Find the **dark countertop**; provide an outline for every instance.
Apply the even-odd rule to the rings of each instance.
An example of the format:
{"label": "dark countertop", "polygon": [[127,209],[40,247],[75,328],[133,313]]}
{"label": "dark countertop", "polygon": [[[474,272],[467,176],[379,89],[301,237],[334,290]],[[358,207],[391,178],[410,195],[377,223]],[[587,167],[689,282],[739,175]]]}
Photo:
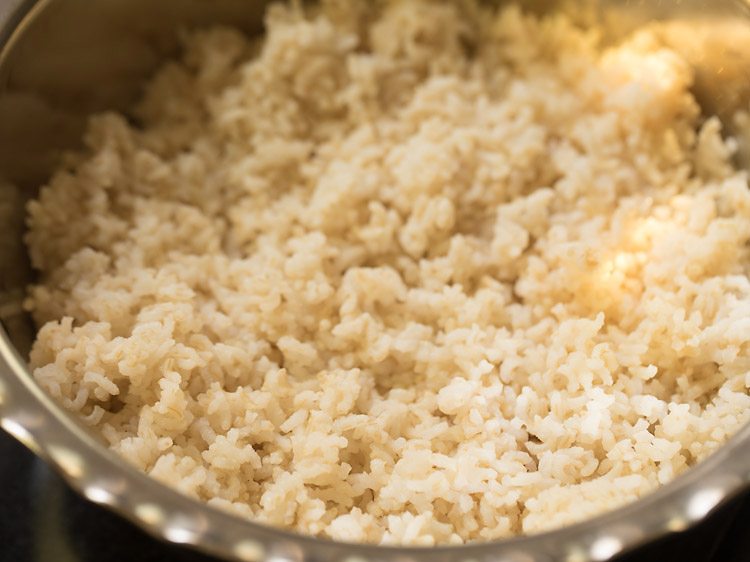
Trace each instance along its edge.
{"label": "dark countertop", "polygon": [[[0,487],[3,491],[0,506],[0,562],[214,562],[214,560],[183,548],[161,543],[115,515],[78,497],[44,464],[0,430]],[[618,558],[616,562],[750,562],[750,493],[730,502],[703,523],[683,534],[670,536],[623,557]]]}

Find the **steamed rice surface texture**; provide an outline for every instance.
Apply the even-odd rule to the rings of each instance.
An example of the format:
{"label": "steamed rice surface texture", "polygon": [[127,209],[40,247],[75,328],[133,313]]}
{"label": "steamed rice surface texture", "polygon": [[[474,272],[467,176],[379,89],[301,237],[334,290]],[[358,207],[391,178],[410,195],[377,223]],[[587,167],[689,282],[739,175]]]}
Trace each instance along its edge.
{"label": "steamed rice surface texture", "polygon": [[309,10],[274,4],[266,14],[267,34],[257,41],[225,28],[190,34],[181,60],[166,64],[149,84],[132,120],[111,112],[91,119],[84,151],[70,155],[28,208],[28,247],[40,277],[27,302],[40,328],[31,356],[35,377],[48,392],[98,430],[111,448],[140,469],[186,494],[265,523],[340,540],[425,545],[494,539],[556,527],[592,516],[640,497],[716,450],[747,419],[750,316],[750,196],[745,175],[730,164],[735,142],[724,139],[718,119],[702,117],[690,91],[691,67],[644,29],[617,47],[602,48],[599,29],[580,29],[560,14],[537,19],[514,7],[495,9],[464,2],[338,0]]}

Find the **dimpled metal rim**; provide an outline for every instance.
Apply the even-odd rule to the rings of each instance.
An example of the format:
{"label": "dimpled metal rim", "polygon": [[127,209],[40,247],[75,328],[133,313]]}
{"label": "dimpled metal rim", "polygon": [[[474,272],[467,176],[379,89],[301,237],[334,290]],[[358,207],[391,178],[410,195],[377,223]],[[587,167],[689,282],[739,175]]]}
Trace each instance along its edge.
{"label": "dimpled metal rim", "polygon": [[[658,536],[683,530],[705,517],[750,482],[750,425],[745,426],[712,456],[669,483],[634,503],[587,521],[558,530],[494,542],[426,548],[420,547],[393,547],[350,544],[309,537],[251,522],[194,500],[166,487],[128,465],[101,444],[93,434],[67,413],[35,384],[27,366],[15,350],[4,329],[0,328],[0,426],[53,466],[73,488],[89,500],[116,512],[155,537],[172,543],[188,545],[206,553],[241,562],[298,562],[313,561],[344,562],[544,562],[559,560],[570,562],[603,561]],[[47,2],[28,0],[6,0],[0,4],[0,49],[12,43]]]}

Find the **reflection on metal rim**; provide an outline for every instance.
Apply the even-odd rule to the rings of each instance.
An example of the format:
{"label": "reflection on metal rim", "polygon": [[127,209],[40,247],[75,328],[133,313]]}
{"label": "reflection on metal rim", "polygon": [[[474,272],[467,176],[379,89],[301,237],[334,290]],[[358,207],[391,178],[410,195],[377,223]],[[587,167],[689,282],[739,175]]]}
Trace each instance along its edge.
{"label": "reflection on metal rim", "polygon": [[[71,417],[37,387],[17,351],[18,335],[0,330],[0,425],[54,465],[74,488],[97,503],[103,503],[157,537],[173,542],[189,544],[207,552],[246,562],[321,560],[333,562],[406,561],[461,562],[503,559],[536,562],[560,558],[577,561],[604,560],[649,538],[685,528],[688,524],[706,516],[720,503],[743,487],[750,478],[750,427],[746,427],[713,456],[643,499],[605,515],[563,529],[491,543],[430,548],[354,545],[307,537],[253,523],[185,497],[138,472],[101,445],[97,437]],[[94,3],[87,0],[43,1],[6,0],[0,6],[0,44],[19,45],[44,15],[44,37],[52,42],[51,29],[59,29],[77,13],[88,25],[68,26],[68,39],[71,32],[86,38],[97,17],[101,19],[96,36],[131,32],[130,41],[148,39],[143,61],[129,61],[130,66],[118,74],[133,92],[153,63],[149,58],[158,47],[168,50],[171,46],[163,39],[177,27],[174,17],[187,24],[238,20],[247,29],[257,28],[263,2],[254,3],[251,11],[246,0],[214,0],[210,3],[188,0],[160,0],[157,11],[152,0],[104,0]],[[106,99],[93,96],[89,99],[78,99],[82,106],[35,105],[56,127],[70,126],[71,137],[77,120]],[[728,9],[737,2],[658,1],[626,4],[686,10]],[[10,64],[30,63],[28,58],[11,60],[11,47],[0,52],[0,89],[14,86],[19,68]],[[59,144],[38,145],[40,158],[44,150],[59,149],[69,137],[53,138],[42,134],[44,123],[28,123],[38,142],[52,140]],[[35,93],[41,101],[55,84],[38,80]],[[37,174],[44,172],[43,159],[28,168]],[[82,84],[68,84],[69,102]],[[603,6],[621,8],[625,3],[603,2]],[[114,14],[131,14],[129,19],[106,17]],[[34,178],[17,176],[19,185]],[[63,47],[47,42],[47,49]],[[107,51],[102,46],[102,58],[106,62]]]}

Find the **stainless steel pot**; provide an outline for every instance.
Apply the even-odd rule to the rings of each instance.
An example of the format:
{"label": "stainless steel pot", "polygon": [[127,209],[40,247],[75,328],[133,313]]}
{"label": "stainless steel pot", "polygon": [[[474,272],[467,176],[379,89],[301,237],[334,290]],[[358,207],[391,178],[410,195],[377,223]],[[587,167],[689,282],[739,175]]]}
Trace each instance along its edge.
{"label": "stainless steel pot", "polygon": [[[22,243],[24,203],[47,176],[59,150],[75,146],[82,133],[85,116],[98,109],[125,109],[138,93],[141,82],[163,57],[174,51],[178,28],[226,22],[257,34],[265,2],[253,0],[0,0],[0,222],[4,229],[0,247],[0,349],[0,426],[54,466],[76,490],[95,503],[104,504],[159,538],[232,559],[254,562],[353,561],[426,562],[512,561],[523,562],[603,560],[664,533],[680,531],[702,518],[750,481],[750,425],[746,427],[713,456],[647,497],[616,511],[564,529],[500,542],[433,548],[398,548],[345,544],[302,536],[242,520],[183,496],[131,468],[103,446],[96,437],[65,412],[34,383],[24,360],[34,331],[20,304],[31,275]],[[681,18],[705,31],[715,24],[717,32],[705,43],[713,50],[712,57],[695,56],[698,72],[697,95],[707,111],[725,115],[750,96],[750,50],[722,31],[724,24],[743,25],[749,6],[744,0],[676,0],[621,2],[603,0],[590,6],[585,14],[609,21],[613,35],[649,18]],[[734,83],[719,78],[734,68]]]}

